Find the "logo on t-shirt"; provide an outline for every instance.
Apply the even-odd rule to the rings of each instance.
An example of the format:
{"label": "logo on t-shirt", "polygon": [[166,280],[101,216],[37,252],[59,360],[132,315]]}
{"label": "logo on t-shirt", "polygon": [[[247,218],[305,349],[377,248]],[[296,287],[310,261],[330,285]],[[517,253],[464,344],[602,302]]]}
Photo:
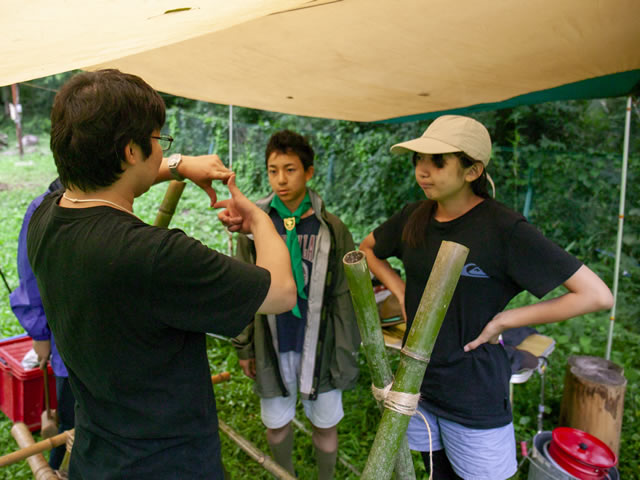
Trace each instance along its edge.
{"label": "logo on t-shirt", "polygon": [[480,267],[473,263],[469,263],[464,266],[462,271],[461,276],[476,278],[490,278]]}

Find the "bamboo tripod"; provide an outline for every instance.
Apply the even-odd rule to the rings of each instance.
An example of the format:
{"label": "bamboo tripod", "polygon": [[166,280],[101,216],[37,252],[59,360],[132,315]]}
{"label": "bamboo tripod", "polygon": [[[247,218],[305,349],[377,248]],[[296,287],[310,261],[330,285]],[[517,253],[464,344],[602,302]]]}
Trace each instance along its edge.
{"label": "bamboo tripod", "polygon": [[[362,480],[386,480],[391,478],[398,457],[405,445],[405,434],[411,417],[417,404],[416,398],[436,340],[468,253],[468,248],[453,242],[443,241],[441,245],[405,344],[401,351],[402,357],[392,384],[385,379],[374,379],[374,385],[389,391],[383,393],[384,403],[384,411],[362,476]],[[367,298],[372,291],[371,283],[362,282],[366,266],[361,264],[360,252],[352,252],[345,256],[344,263],[357,317],[365,317]],[[386,357],[375,353],[383,342],[379,322],[361,331],[365,352],[372,371],[381,370],[386,362]],[[378,381],[382,386],[375,385]],[[365,337],[369,340],[365,344]]]}

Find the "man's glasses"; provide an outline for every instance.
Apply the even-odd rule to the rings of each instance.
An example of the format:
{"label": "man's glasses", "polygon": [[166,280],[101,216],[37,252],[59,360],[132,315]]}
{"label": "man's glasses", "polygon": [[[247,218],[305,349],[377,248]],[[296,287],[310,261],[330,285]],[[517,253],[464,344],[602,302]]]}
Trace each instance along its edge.
{"label": "man's glasses", "polygon": [[170,135],[166,135],[154,136],[152,134],[151,138],[157,139],[158,143],[161,147],[163,151],[165,151],[169,150],[171,146],[174,139]]}

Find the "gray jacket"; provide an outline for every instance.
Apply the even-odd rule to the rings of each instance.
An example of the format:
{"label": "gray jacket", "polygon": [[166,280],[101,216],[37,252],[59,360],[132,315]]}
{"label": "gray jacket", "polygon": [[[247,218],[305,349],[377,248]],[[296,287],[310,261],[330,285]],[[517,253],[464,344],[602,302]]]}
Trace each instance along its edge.
{"label": "gray jacket", "polygon": [[[318,194],[308,189],[314,213],[321,223],[315,248],[312,272],[309,287],[307,322],[304,335],[299,386],[302,398],[315,399],[317,394],[337,388],[342,390],[354,387],[358,378],[357,355],[360,343],[360,337],[342,262],[343,255],[355,249],[351,234],[339,218],[325,210],[323,202]],[[240,359],[256,358],[256,372],[255,393],[264,398],[289,395],[283,381],[279,363],[275,315],[263,315],[257,314],[254,320],[233,342]],[[240,235],[238,239],[236,257],[246,262],[255,263],[255,250],[251,236]],[[268,213],[274,193],[255,203]]]}

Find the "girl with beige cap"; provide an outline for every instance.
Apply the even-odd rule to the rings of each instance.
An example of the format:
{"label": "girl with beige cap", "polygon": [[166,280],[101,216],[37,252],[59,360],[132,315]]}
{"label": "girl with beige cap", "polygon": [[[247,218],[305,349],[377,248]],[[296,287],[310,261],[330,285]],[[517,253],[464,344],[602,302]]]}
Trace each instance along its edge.
{"label": "girl with beige cap", "polygon": [[[560,321],[583,314],[611,307],[613,300],[610,290],[594,272],[545,237],[523,217],[490,197],[487,187],[491,182],[486,172],[491,154],[491,140],[487,128],[470,117],[446,115],[436,119],[421,137],[394,145],[391,153],[412,153],[416,180],[428,199],[407,205],[368,235],[360,246],[371,270],[397,297],[404,310],[408,333],[442,240],[453,241],[469,247],[469,255],[436,342],[421,388],[420,410],[427,419],[432,436],[431,443],[423,420],[417,416],[411,418],[407,434],[411,448],[421,452],[428,471],[430,449],[433,456],[435,478],[505,479],[515,474],[517,468],[515,440],[509,396],[510,362],[497,337],[506,329]],[[564,295],[527,306],[503,311],[511,299],[525,289],[540,299],[560,284],[568,290]],[[390,257],[397,257],[404,263],[406,283],[385,260]]]}

